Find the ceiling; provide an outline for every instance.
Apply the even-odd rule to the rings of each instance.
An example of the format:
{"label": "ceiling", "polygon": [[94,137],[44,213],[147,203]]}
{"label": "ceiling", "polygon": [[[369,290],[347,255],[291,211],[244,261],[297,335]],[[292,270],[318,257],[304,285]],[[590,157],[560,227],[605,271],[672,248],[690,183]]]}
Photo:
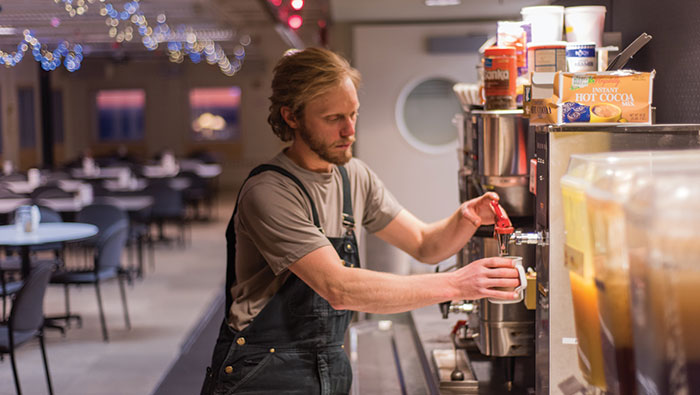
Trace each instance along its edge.
{"label": "ceiling", "polygon": [[527,6],[546,4],[547,0],[461,0],[460,4],[452,6],[425,6],[425,0],[330,0],[331,17],[334,22],[388,22],[392,23],[409,21],[416,22],[475,20],[493,20],[507,18],[519,18],[521,8]]}
{"label": "ceiling", "polygon": [[[199,39],[212,40],[221,46],[227,54],[232,54],[246,37],[252,37],[251,45],[246,48],[247,55],[255,54],[255,36],[264,30],[277,29],[291,47],[295,39],[298,46],[300,40],[308,45],[319,43],[319,21],[340,23],[417,22],[455,20],[478,20],[516,17],[523,6],[541,4],[544,0],[463,0],[458,6],[427,7],[423,0],[306,0],[301,15],[304,19],[304,25],[296,32],[279,22],[278,13],[289,8],[289,0],[135,0],[138,4],[138,11],[142,12],[150,27],[156,28],[159,15],[164,14],[169,27],[174,30],[181,26],[187,26]],[[127,20],[120,20],[115,31],[117,36],[110,36],[109,16],[100,16],[100,9],[110,3],[118,13],[132,2],[125,0],[15,0],[2,2],[0,14],[0,51],[14,52],[23,39],[23,31],[29,28],[45,48],[52,50],[62,41],[83,44],[85,55],[108,55],[116,52],[140,54],[147,54],[136,25]],[[82,15],[70,16],[66,8],[69,3],[75,12],[80,4],[88,5]],[[281,1],[282,5],[278,8],[272,4],[276,1]],[[131,41],[127,32],[131,26]]]}

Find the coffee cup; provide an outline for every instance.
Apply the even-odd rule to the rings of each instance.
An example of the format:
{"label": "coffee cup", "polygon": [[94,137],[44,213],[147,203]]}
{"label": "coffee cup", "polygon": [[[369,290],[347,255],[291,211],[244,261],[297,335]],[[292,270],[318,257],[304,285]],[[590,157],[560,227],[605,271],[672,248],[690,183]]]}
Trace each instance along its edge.
{"label": "coffee cup", "polygon": [[596,123],[605,122],[617,122],[620,120],[622,111],[621,108],[616,105],[609,103],[597,103],[591,106],[590,113],[590,123],[598,122]]}
{"label": "coffee cup", "polygon": [[517,303],[522,301],[524,297],[524,291],[527,287],[527,283],[526,274],[523,265],[523,258],[519,256],[504,256],[500,258],[509,259],[513,261],[514,267],[518,272],[520,285],[516,287],[494,287],[495,290],[510,292],[514,292],[518,294],[518,297],[514,299],[502,299],[490,297],[488,299],[489,302],[499,304],[508,304]]}

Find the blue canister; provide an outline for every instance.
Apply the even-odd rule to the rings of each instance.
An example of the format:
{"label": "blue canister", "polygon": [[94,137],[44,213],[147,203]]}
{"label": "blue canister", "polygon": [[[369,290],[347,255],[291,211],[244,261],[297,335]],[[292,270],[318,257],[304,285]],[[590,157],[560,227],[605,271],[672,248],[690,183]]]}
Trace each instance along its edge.
{"label": "blue canister", "polygon": [[567,44],[566,49],[566,53],[567,67],[569,72],[581,72],[596,71],[596,44],[592,42],[576,42]]}

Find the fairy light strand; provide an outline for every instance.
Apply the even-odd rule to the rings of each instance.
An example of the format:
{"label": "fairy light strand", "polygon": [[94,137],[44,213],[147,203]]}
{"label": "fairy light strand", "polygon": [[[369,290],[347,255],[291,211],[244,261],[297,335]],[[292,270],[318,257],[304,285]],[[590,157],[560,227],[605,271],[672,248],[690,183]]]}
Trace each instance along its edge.
{"label": "fairy light strand", "polygon": [[[121,10],[116,9],[112,3],[105,0],[53,0],[57,4],[61,4],[70,17],[85,15],[90,5],[98,1],[102,3],[99,14],[105,18],[105,24],[108,28],[108,35],[118,43],[133,41],[135,27],[141,38],[141,42],[147,50],[154,51],[163,43],[167,43],[168,58],[171,62],[182,63],[187,56],[194,63],[199,63],[203,60],[212,65],[216,64],[225,75],[232,76],[241,69],[246,54],[245,49],[251,42],[250,35],[242,35],[233,49],[233,56],[230,60],[222,47],[212,39],[198,37],[198,33],[188,26],[182,25],[173,30],[167,23],[166,14],[158,14],[154,28],[150,26],[146,17],[140,9],[139,0],[133,0],[124,4]],[[60,42],[55,50],[49,51],[31,31],[25,29],[23,39],[17,46],[17,50],[13,52],[0,51],[0,64],[12,68],[22,61],[26,52],[31,49],[34,58],[44,70],[54,70],[62,65],[72,73],[80,68],[83,57],[83,48],[81,44],[72,44],[66,41]],[[119,27],[127,24],[132,23],[120,30]]]}

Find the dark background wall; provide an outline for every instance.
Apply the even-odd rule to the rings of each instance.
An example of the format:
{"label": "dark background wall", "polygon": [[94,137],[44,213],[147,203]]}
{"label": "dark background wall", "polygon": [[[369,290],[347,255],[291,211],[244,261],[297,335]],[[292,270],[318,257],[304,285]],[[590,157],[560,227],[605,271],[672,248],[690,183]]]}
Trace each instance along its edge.
{"label": "dark background wall", "polygon": [[656,117],[657,123],[700,123],[700,25],[697,21],[700,17],[700,0],[605,0],[601,1],[579,0],[558,0],[551,3],[558,5],[570,6],[583,5],[603,5],[607,6],[606,23],[606,31],[622,32],[622,43],[623,47],[629,44],[640,34],[645,32],[653,36],[651,42],[632,59],[627,67],[642,71],[648,71],[655,69],[657,73],[654,85],[654,104],[657,108]]}

